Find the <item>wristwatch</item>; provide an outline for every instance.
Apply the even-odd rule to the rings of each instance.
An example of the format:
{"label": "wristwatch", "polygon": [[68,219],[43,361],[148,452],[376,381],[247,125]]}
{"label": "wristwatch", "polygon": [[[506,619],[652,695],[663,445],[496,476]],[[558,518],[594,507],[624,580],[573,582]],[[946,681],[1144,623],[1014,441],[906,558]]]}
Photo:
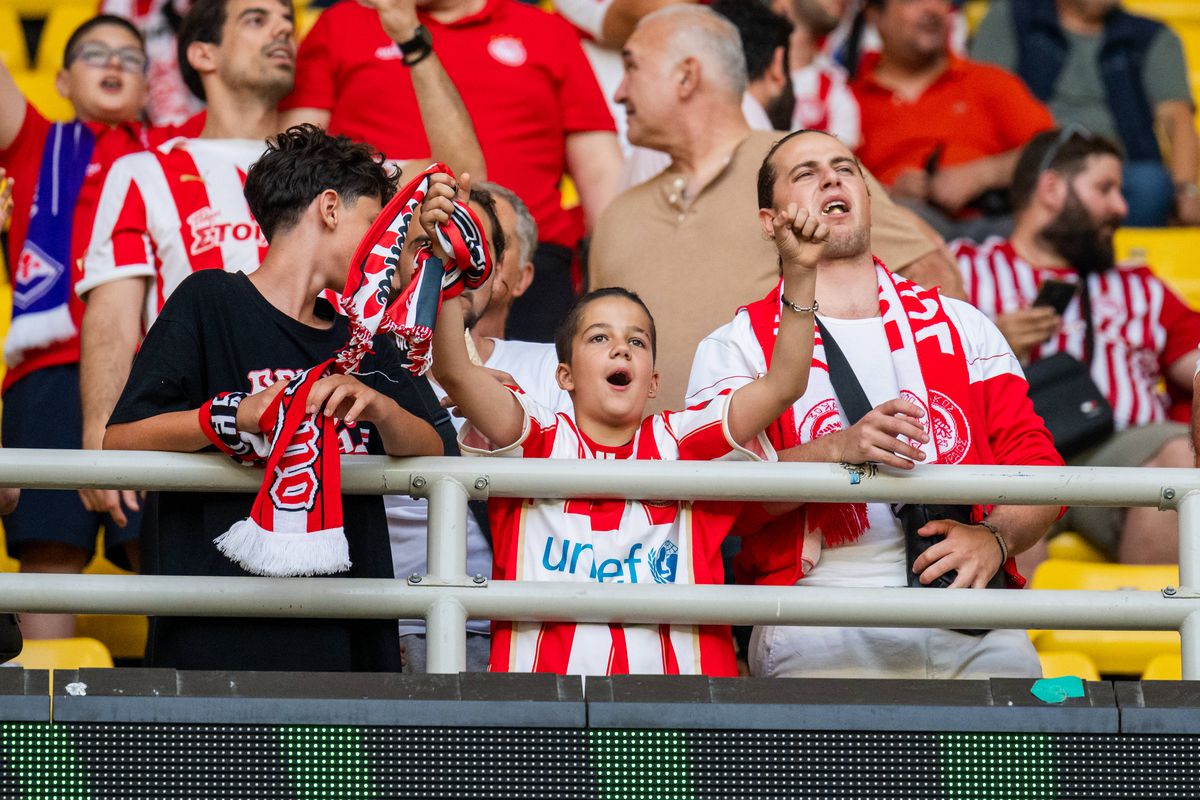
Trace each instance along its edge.
{"label": "wristwatch", "polygon": [[415,29],[412,38],[404,42],[396,42],[402,56],[402,63],[411,67],[428,57],[433,51],[433,43],[431,33],[424,25],[419,24]]}

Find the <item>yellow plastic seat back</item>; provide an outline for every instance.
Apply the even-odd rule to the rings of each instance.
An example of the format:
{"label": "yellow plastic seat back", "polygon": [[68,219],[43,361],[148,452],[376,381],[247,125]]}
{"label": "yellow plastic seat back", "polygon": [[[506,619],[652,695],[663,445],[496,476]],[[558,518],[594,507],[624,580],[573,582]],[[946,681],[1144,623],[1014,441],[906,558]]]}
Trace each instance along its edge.
{"label": "yellow plastic seat back", "polygon": [[1115,239],[1116,256],[1120,262],[1145,263],[1150,267],[1154,274],[1174,289],[1192,308],[1200,308],[1200,270],[1195,269],[1195,255],[1200,252],[1200,228],[1123,228],[1118,230]]}
{"label": "yellow plastic seat back", "polygon": [[95,16],[97,12],[95,3],[69,2],[60,2],[55,4],[46,18],[41,34],[34,63],[37,70],[57,71],[62,65],[64,48],[70,36],[82,23]]}
{"label": "yellow plastic seat back", "polygon": [[95,639],[84,637],[62,639],[25,640],[21,654],[10,662],[28,669],[54,669],[109,668],[113,666],[112,656],[104,645]]}
{"label": "yellow plastic seat back", "polygon": [[1047,541],[1047,554],[1050,559],[1057,559],[1070,561],[1096,563],[1109,563],[1106,555],[1096,548],[1081,535],[1071,531],[1065,531]]}
{"label": "yellow plastic seat back", "polygon": [[25,39],[20,20],[16,9],[5,3],[0,3],[0,60],[9,70],[14,72],[27,70],[29,66],[29,61]]}
{"label": "yellow plastic seat back", "polygon": [[1181,656],[1177,654],[1162,654],[1152,659],[1147,665],[1142,675],[1141,680],[1182,680]]}
{"label": "yellow plastic seat back", "polygon": [[52,70],[42,70],[29,72],[13,73],[13,79],[29,102],[44,116],[51,121],[69,121],[75,118],[74,110],[70,103],[58,93],[56,86],[56,72]]}
{"label": "yellow plastic seat back", "polygon": [[1075,676],[1087,681],[1100,681],[1100,675],[1093,661],[1087,656],[1082,653],[1074,651],[1046,651],[1038,653],[1043,673],[1043,677],[1050,678],[1069,676]]}
{"label": "yellow plastic seat back", "polygon": [[[1069,631],[1050,630],[1037,632],[1031,636],[1038,652],[1074,651],[1089,657],[1101,674],[1141,675],[1153,658],[1165,654],[1179,655],[1180,647],[1179,633],[1168,631]],[[1158,591],[1168,585],[1178,585],[1178,567],[1173,565],[1151,566],[1079,562],[1051,559],[1041,563],[1029,584],[1032,589],[1066,590],[1125,591],[1133,590]]]}

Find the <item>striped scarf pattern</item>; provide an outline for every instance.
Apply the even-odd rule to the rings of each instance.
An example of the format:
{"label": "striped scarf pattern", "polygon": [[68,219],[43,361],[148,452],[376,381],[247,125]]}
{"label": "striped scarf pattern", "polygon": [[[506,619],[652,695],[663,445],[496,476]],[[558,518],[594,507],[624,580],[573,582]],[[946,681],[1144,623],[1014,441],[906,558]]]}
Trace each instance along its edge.
{"label": "striped scarf pattern", "polygon": [[[415,256],[417,270],[407,288],[391,303],[393,281],[410,224],[425,197],[433,174],[450,170],[435,163],[414,179],[389,202],[358,245],[339,304],[349,320],[350,336],[347,345],[335,356],[295,376],[264,413],[259,424],[270,440],[264,479],[248,518],[238,522],[214,541],[222,553],[251,573],[270,576],[303,576],[342,573],[352,566],[342,518],[339,448],[336,422],[317,409],[314,414],[305,414],[309,391],[322,377],[356,371],[377,334],[391,333],[408,356],[410,370],[420,376],[430,366],[432,333],[441,303],[485,282],[493,268],[479,220],[466,204],[456,203],[451,219],[433,232],[453,258],[444,265],[426,245]],[[220,450],[244,463],[260,463],[256,453],[235,452],[218,437],[210,437]]]}

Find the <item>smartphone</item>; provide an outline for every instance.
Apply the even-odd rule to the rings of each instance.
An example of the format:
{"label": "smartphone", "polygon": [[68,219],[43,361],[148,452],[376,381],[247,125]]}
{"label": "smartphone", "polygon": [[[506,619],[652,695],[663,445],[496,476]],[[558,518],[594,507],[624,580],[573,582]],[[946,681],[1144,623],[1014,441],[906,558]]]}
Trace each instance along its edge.
{"label": "smartphone", "polygon": [[1058,315],[1062,315],[1073,298],[1078,291],[1078,284],[1069,282],[1050,279],[1043,282],[1033,303],[1034,307],[1045,306],[1052,307]]}

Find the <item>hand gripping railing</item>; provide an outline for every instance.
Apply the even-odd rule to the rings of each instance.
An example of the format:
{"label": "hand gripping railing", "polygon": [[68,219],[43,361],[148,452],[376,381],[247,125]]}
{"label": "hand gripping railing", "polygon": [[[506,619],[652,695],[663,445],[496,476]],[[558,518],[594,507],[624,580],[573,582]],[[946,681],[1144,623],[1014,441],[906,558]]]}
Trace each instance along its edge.
{"label": "hand gripping railing", "polygon": [[[0,574],[0,608],[13,611],[171,615],[384,618],[426,617],[430,672],[457,672],[465,667],[465,622],[467,618],[535,621],[715,623],[929,627],[1179,630],[1181,634],[1184,678],[1200,678],[1200,470],[1127,468],[1066,468],[927,465],[910,472],[829,464],[767,464],[684,462],[352,457],[343,459],[342,491],[353,494],[410,494],[429,498],[428,575],[404,580],[367,579],[138,576]],[[947,592],[894,588],[868,589],[486,581],[465,574],[467,500],[485,497],[796,500],[845,502],[890,501],[1155,507],[1180,511],[1180,587],[1148,592],[970,590]],[[137,488],[155,490],[256,491],[263,475],[216,455],[0,449],[0,485],[39,488]]]}

